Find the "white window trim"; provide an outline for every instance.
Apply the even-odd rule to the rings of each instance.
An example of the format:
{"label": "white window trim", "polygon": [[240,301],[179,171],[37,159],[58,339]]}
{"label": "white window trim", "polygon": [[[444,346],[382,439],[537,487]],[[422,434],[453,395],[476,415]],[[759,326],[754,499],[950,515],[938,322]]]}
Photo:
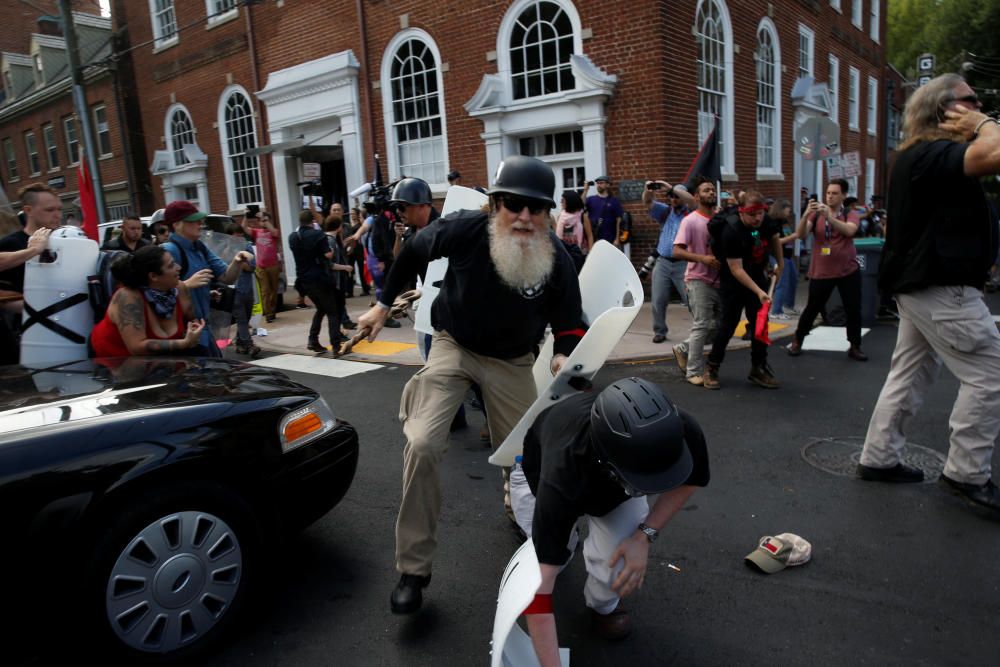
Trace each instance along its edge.
{"label": "white window trim", "polygon": [[842,13],[841,0],[830,0],[830,5],[833,10],[839,13]]}
{"label": "white window trim", "polygon": [[[26,152],[27,164],[31,178],[41,174],[41,162],[38,151],[37,137],[35,134],[34,130],[27,130],[23,135]],[[31,157],[33,153],[36,157],[36,159],[39,169],[32,171],[32,162]],[[28,139],[29,135],[32,139],[34,144],[34,154],[30,149],[28,143]]]}
{"label": "white window trim", "polygon": [[[75,114],[61,118],[64,139],[66,143],[66,155],[68,162],[66,167],[71,167],[79,164],[79,157],[74,162],[71,149],[70,148],[71,143],[67,132],[68,126],[76,122]],[[79,156],[81,151],[78,127],[73,127],[77,134],[76,144],[77,146],[77,156]]]}
{"label": "white window trim", "polygon": [[[45,145],[47,173],[51,173],[63,170],[60,165],[53,166],[51,159],[51,149],[55,149],[57,162],[59,159],[59,148],[54,125],[50,122],[42,126],[42,138]],[[50,131],[53,145],[49,145],[46,133],[47,127]]]}
{"label": "white window trim", "polygon": [[[816,69],[815,60],[815,32],[810,28],[800,23],[798,27],[798,32],[800,39],[804,36],[808,38],[809,50],[809,61],[808,76],[812,76],[815,80],[815,73]],[[798,50],[800,63],[797,67],[797,71],[801,70],[801,46]]]}
{"label": "white window trim", "polygon": [[777,28],[769,17],[763,17],[759,24],[757,32],[767,30],[770,34],[773,46],[775,99],[774,103],[775,111],[774,140],[774,168],[757,169],[757,176],[782,176],[782,151],[781,153],[783,127],[782,122],[782,96],[781,78],[782,74],[781,51]]}
{"label": "white window trim", "polygon": [[[526,8],[537,3],[542,0],[516,0],[508,9],[504,15],[498,31],[496,48],[498,71],[502,74],[505,81],[507,97],[514,104],[530,104],[540,101],[561,98],[572,91],[562,91],[545,95],[522,98],[517,100],[513,100],[513,87],[511,79],[511,61],[509,49],[510,36],[514,25],[517,19]],[[573,33],[573,53],[583,55],[582,37],[582,24],[578,13],[573,3],[566,0],[543,0],[560,6],[570,19]],[[576,87],[579,88],[579,82],[576,80]]]}
{"label": "white window trim", "polygon": [[214,9],[213,6],[214,0],[205,0],[207,21],[206,26],[207,30],[237,18],[239,14],[239,4],[234,4],[233,8],[217,14],[213,13]]}
{"label": "white window trim", "polygon": [[869,76],[867,82],[867,117],[866,121],[867,127],[867,134],[871,136],[877,136],[877,130],[879,117],[878,114],[878,104],[879,90],[878,81],[874,76]]}
{"label": "white window trim", "polygon": [[164,142],[166,150],[170,151],[171,155],[171,162],[175,168],[188,166],[190,163],[178,165],[174,162],[171,125],[171,119],[175,112],[179,111],[183,111],[191,122],[192,132],[196,143],[198,133],[191,114],[185,105],[178,103],[173,103],[167,110],[164,120]]}
{"label": "white window trim", "polygon": [[[7,170],[8,183],[19,182],[21,178],[17,163],[16,149],[12,138],[8,137],[3,139],[2,143],[3,157],[4,164]],[[14,169],[17,174],[11,177],[11,156],[13,159]]]}
{"label": "white window trim", "polygon": [[[864,6],[863,0],[852,0],[852,12],[851,16],[852,24],[858,29],[863,30]],[[879,0],[871,0],[875,2]]]}
{"label": "white window trim", "polygon": [[113,156],[113,150],[110,129],[110,123],[108,119],[106,104],[98,104],[91,107],[91,111],[93,126],[94,137],[97,150],[100,151],[100,131],[98,127],[97,114],[98,109],[104,109],[105,117],[108,124],[108,137],[109,151],[105,153],[99,152],[98,158],[101,159]]}
{"label": "white window trim", "polygon": [[[225,117],[226,103],[231,94],[238,91],[244,95],[250,103],[251,109],[251,127],[255,141],[255,145],[260,146],[256,125],[256,113],[253,103],[254,99],[241,85],[234,84],[226,87],[220,95],[217,110],[217,123],[226,183],[227,198],[230,210],[244,209],[247,205],[254,203],[262,206],[263,202],[248,202],[241,204],[237,204],[234,178],[228,148],[228,136]],[[260,159],[258,155],[258,170],[261,178],[260,183],[261,196],[263,197],[264,183]]]}
{"label": "white window trim", "polygon": [[839,113],[840,91],[839,83],[840,69],[840,59],[832,54],[828,54],[829,79],[828,83],[828,87],[830,94],[830,118],[839,124]]}
{"label": "white window trim", "polygon": [[870,14],[869,37],[876,43],[880,43],[881,5],[881,0],[870,0]]}
{"label": "white window trim", "polygon": [[176,45],[179,41],[179,31],[175,30],[178,26],[177,19],[176,3],[172,0],[172,6],[174,14],[174,19],[175,31],[168,37],[161,36],[156,15],[155,0],[149,0],[149,13],[154,40],[154,53],[161,51]]}
{"label": "white window trim", "polygon": [[[860,125],[860,71],[856,68],[850,65],[849,69],[848,104],[848,125],[850,130],[855,131],[859,131]],[[852,81],[854,84],[854,91],[855,97],[852,101],[851,96]]]}
{"label": "white window trim", "polygon": [[[734,95],[733,64],[734,60],[733,49],[733,34],[731,17],[725,0],[699,0],[695,10],[696,21],[703,3],[710,1],[715,2],[719,9],[723,24],[726,92],[724,96],[724,102],[727,122],[723,123],[722,129],[724,149],[721,158],[722,180],[727,181],[739,180],[735,170],[734,129]],[[694,25],[695,33],[699,26]],[[694,47],[697,51],[697,40]]]}
{"label": "white window trim", "polygon": [[[383,52],[380,75],[383,111],[383,121],[388,158],[388,170],[391,178],[400,177],[400,168],[397,142],[393,126],[391,68],[396,52],[403,43],[410,39],[419,39],[429,48],[435,60],[436,68],[441,129],[441,138],[443,142],[446,174],[450,166],[450,158],[447,128],[447,116],[445,102],[441,55],[435,40],[425,31],[417,28],[412,28],[396,33]],[[429,184],[433,192],[445,192],[448,187],[447,181]]]}

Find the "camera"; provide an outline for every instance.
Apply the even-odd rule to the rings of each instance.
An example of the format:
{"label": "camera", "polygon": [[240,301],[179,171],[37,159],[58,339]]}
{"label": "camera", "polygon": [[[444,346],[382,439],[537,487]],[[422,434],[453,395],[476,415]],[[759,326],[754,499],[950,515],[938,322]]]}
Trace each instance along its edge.
{"label": "camera", "polygon": [[657,182],[653,181],[646,185],[647,190],[661,190],[663,187],[662,183]]}
{"label": "camera", "polygon": [[658,258],[659,257],[658,252],[654,251],[651,255],[649,255],[644,264],[639,268],[638,275],[641,280],[645,280],[653,269]]}
{"label": "camera", "polygon": [[595,184],[596,183],[592,180],[585,181],[587,186],[594,186]]}

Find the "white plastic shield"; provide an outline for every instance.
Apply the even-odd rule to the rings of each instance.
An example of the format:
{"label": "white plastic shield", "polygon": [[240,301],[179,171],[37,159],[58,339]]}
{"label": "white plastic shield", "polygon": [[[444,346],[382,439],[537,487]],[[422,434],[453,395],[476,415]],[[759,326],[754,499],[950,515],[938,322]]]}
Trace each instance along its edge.
{"label": "white plastic shield", "polygon": [[[541,583],[541,572],[532,541],[528,539],[513,555],[504,572],[499,590],[491,646],[491,667],[538,667],[539,663],[529,636],[517,624],[517,619],[531,602]],[[560,648],[560,656],[562,667],[569,667],[569,649]]]}
{"label": "white plastic shield", "polygon": [[638,275],[625,255],[608,242],[599,240],[592,248],[579,276],[584,320],[590,327],[557,376],[553,378],[549,369],[553,351],[552,334],[548,334],[533,368],[538,396],[502,444],[489,459],[490,464],[509,467],[522,450],[524,436],[542,410],[578,392],[568,383],[579,376],[591,381],[633,322],[643,302],[644,292]]}
{"label": "white plastic shield", "polygon": [[[431,305],[436,297],[440,290],[439,286],[447,271],[448,263],[447,257],[429,262],[423,283],[418,285],[421,292],[421,297],[413,306],[415,313],[414,327],[417,332],[428,334],[433,334],[433,328],[431,322]],[[488,196],[474,189],[459,186],[451,186],[448,191],[440,215],[445,216],[460,210],[479,210],[488,200]]]}

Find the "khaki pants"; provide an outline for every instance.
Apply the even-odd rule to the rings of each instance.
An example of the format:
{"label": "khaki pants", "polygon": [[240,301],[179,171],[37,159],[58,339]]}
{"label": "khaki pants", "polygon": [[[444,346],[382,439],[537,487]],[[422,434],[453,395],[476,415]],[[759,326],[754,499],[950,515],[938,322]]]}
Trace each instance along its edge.
{"label": "khaki pants", "polygon": [[537,396],[532,374],[533,356],[528,354],[513,359],[503,360],[473,353],[460,346],[447,332],[439,331],[434,334],[430,354],[425,366],[410,379],[403,391],[399,416],[407,442],[404,451],[402,500],[396,526],[396,568],[401,574],[430,575],[437,544],[436,531],[441,504],[441,491],[438,467],[448,448],[450,424],[471,383],[476,382],[482,389],[493,445],[501,444]]}
{"label": "khaki pants", "polygon": [[898,336],[889,373],[873,412],[860,462],[864,465],[879,468],[891,467],[898,463],[906,441],[905,432],[908,424],[921,406],[930,385],[938,374],[942,362],[961,383],[950,418],[950,446],[944,474],[960,482],[981,485],[990,479],[994,443],[1000,431],[1000,335],[980,291],[968,286],[931,287],[896,297],[900,318]]}
{"label": "khaki pants", "polygon": [[280,266],[276,265],[271,267],[258,267],[256,270],[256,276],[259,283],[262,308],[265,317],[271,317],[275,316],[277,297],[279,285]]}

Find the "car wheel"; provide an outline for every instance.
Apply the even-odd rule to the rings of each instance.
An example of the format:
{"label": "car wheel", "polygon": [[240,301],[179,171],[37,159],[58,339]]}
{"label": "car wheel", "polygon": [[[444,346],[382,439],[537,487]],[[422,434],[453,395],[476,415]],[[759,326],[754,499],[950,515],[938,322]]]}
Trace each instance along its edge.
{"label": "car wheel", "polygon": [[121,515],[108,516],[107,535],[96,547],[90,567],[88,602],[105,641],[133,662],[170,662],[190,660],[216,644],[244,607],[253,578],[260,545],[260,532],[249,505],[236,493],[217,486],[188,484],[157,491],[152,498],[141,497]]}

